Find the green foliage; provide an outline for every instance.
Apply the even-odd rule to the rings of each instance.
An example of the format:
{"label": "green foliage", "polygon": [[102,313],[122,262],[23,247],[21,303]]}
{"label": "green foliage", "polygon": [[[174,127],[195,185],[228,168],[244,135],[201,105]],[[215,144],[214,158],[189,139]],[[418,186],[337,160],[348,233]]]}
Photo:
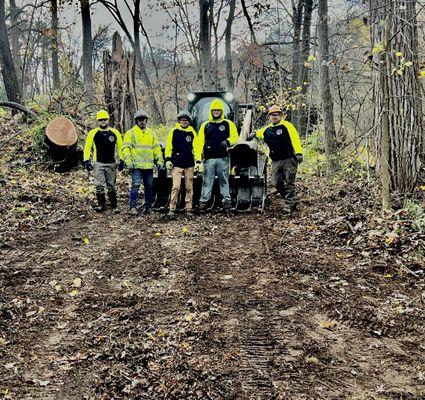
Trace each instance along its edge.
{"label": "green foliage", "polygon": [[421,232],[425,231],[425,211],[423,207],[418,203],[415,202],[411,200],[407,200],[405,204],[404,208],[411,218],[413,219],[412,226],[416,231]]}
{"label": "green foliage", "polygon": [[306,136],[302,143],[303,147],[303,162],[300,166],[300,172],[307,175],[313,175],[320,176],[324,174],[325,168],[326,156],[324,150],[323,136],[323,132],[316,130],[311,133],[312,134]]}

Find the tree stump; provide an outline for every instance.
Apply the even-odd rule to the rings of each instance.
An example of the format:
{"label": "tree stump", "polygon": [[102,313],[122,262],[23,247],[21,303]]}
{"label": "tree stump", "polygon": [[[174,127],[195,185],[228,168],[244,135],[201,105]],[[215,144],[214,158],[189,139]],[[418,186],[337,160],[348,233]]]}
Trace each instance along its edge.
{"label": "tree stump", "polygon": [[134,53],[125,52],[123,47],[122,40],[117,31],[113,36],[112,55],[109,51],[105,51],[103,55],[104,67],[104,90],[105,102],[111,117],[111,125],[123,133],[134,125],[133,115],[137,108],[137,100],[135,86],[135,74],[136,70]]}

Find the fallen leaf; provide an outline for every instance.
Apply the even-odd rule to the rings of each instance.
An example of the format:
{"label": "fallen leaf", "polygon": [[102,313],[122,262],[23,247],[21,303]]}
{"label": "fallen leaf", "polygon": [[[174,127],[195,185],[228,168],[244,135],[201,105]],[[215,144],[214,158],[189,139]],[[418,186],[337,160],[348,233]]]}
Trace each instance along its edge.
{"label": "fallen leaf", "polygon": [[78,293],[79,292],[75,289],[73,290],[72,291],[68,293],[71,297],[75,297]]}
{"label": "fallen leaf", "polygon": [[46,387],[50,382],[49,380],[45,380],[43,381],[39,381],[39,385],[43,387]]}
{"label": "fallen leaf", "polygon": [[392,278],[393,276],[393,274],[388,274],[384,275],[384,278]]}
{"label": "fallen leaf", "polygon": [[156,232],[155,235],[157,237],[161,236],[161,233],[160,232]]}
{"label": "fallen leaf", "polygon": [[72,284],[74,288],[75,287],[81,287],[82,282],[81,278],[78,277],[74,279]]}
{"label": "fallen leaf", "polygon": [[319,324],[322,328],[327,329],[331,329],[336,326],[337,323],[334,321],[320,321]]}
{"label": "fallen leaf", "polygon": [[305,359],[306,363],[311,364],[317,364],[319,361],[316,357],[312,356],[307,356]]}
{"label": "fallen leaf", "polygon": [[188,233],[189,231],[190,230],[186,227],[183,227],[182,229],[183,233]]}
{"label": "fallen leaf", "polygon": [[88,244],[90,243],[90,239],[87,237],[83,237],[83,243],[87,245]]}

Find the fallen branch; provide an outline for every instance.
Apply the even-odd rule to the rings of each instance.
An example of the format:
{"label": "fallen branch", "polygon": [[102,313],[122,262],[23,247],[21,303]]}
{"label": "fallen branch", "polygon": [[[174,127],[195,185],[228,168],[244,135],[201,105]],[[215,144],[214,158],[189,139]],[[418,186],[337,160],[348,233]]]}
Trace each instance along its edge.
{"label": "fallen branch", "polygon": [[29,117],[36,119],[38,116],[35,112],[18,103],[7,101],[3,101],[5,102],[0,102],[0,107],[6,107],[15,109],[20,111],[25,114]]}

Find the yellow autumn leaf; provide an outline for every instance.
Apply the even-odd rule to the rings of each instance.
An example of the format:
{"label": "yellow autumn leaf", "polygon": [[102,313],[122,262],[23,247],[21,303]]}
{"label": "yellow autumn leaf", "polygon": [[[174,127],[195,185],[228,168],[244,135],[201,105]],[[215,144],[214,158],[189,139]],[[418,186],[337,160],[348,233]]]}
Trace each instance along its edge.
{"label": "yellow autumn leaf", "polygon": [[62,289],[61,285],[58,284],[54,286],[54,289],[58,292],[62,290]]}
{"label": "yellow autumn leaf", "polygon": [[186,227],[183,227],[182,229],[183,233],[188,233],[189,231],[190,230]]}
{"label": "yellow autumn leaf", "polygon": [[185,319],[187,322],[191,322],[193,319],[193,314],[187,314],[185,317]]}
{"label": "yellow autumn leaf", "polygon": [[296,90],[297,92],[301,92],[302,91],[302,87],[301,86],[297,86]]}
{"label": "yellow autumn leaf", "polygon": [[78,295],[78,290],[75,289],[73,290],[72,291],[68,293],[71,297],[76,297],[74,296]]}
{"label": "yellow autumn leaf", "polygon": [[334,321],[320,321],[319,324],[323,329],[331,329],[336,326],[337,323]]}
{"label": "yellow autumn leaf", "polygon": [[155,235],[156,237],[160,237],[161,235],[161,233],[160,232],[156,232]]}
{"label": "yellow autumn leaf", "polygon": [[307,356],[305,359],[306,363],[311,364],[317,364],[319,361],[316,357],[312,356]]}
{"label": "yellow autumn leaf", "polygon": [[397,55],[395,56],[399,58],[403,56],[402,52],[398,51],[394,54]]}
{"label": "yellow autumn leaf", "polygon": [[7,389],[6,387],[3,391],[4,396],[5,395],[8,395],[9,391],[8,387]]}
{"label": "yellow autumn leaf", "polygon": [[425,70],[421,70],[419,73],[419,77],[422,78],[424,78],[425,76]]}
{"label": "yellow autumn leaf", "polygon": [[188,349],[189,351],[190,346],[188,342],[182,342],[181,346],[182,346],[183,349],[187,351]]}
{"label": "yellow autumn leaf", "polygon": [[384,278],[391,278],[394,276],[391,274],[388,274],[384,275]]}
{"label": "yellow autumn leaf", "polygon": [[423,191],[425,191],[425,185],[421,185],[423,186],[419,186],[419,189]]}
{"label": "yellow autumn leaf", "polygon": [[413,65],[413,62],[411,61],[407,61],[404,65],[404,66],[409,67]]}
{"label": "yellow autumn leaf", "polygon": [[90,243],[90,239],[87,237],[83,237],[83,243],[87,245],[88,244]]}
{"label": "yellow autumn leaf", "polygon": [[373,54],[375,54],[376,55],[382,53],[380,52],[384,52],[384,47],[382,43],[380,42],[378,43],[376,43],[372,50]]}
{"label": "yellow autumn leaf", "polygon": [[312,62],[316,60],[316,57],[314,55],[310,55],[307,60],[308,62]]}

